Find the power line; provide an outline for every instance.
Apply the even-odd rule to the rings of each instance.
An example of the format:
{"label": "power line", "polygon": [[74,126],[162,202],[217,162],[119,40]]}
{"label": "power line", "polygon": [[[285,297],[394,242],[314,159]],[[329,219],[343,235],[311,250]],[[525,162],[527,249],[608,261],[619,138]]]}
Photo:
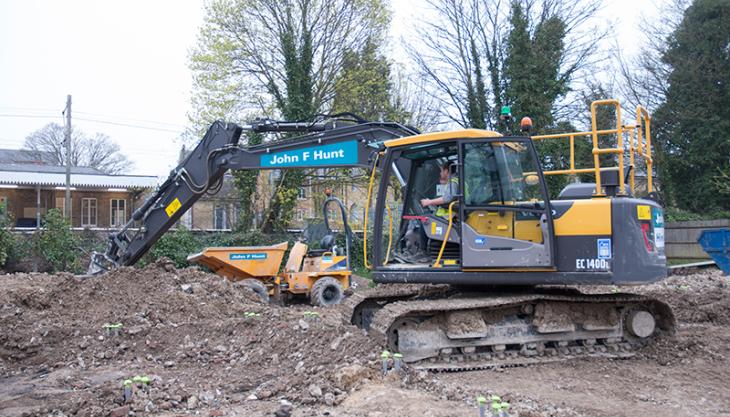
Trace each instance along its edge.
{"label": "power line", "polygon": [[178,133],[182,133],[183,129],[182,128],[177,130],[161,128],[148,126],[144,126],[125,123],[108,121],[93,119],[83,118],[77,117],[74,119],[84,121],[104,124],[120,126],[134,128],[151,130]]}
{"label": "power line", "polygon": [[8,110],[13,111],[21,111],[42,112],[56,112],[59,110],[57,109],[41,108],[19,107],[4,106],[0,106],[0,109]]}
{"label": "power line", "polygon": [[[186,127],[178,123],[172,123],[168,122],[133,118],[96,113],[80,111],[76,111],[73,113],[86,115],[95,118],[95,120],[104,119],[114,122],[121,123],[133,122],[129,124],[137,123],[159,125],[175,128],[183,129]],[[40,117],[45,116],[42,114],[27,114],[28,112],[37,113],[55,114],[58,110],[56,109],[22,107],[0,106],[1,111],[2,110],[13,112],[19,117],[27,117],[36,116]],[[16,115],[9,115],[9,117],[13,117]]]}
{"label": "power line", "polygon": [[0,114],[0,117],[5,117],[26,118],[42,118],[47,119],[64,118],[61,114],[53,116],[34,115],[24,114]]}
{"label": "power line", "polygon": [[117,116],[113,116],[101,114],[85,112],[81,111],[76,111],[77,114],[82,114],[98,118],[115,120],[119,120],[125,122],[136,122],[150,124],[165,125],[170,127],[179,128],[184,128],[184,125],[182,125],[175,123],[164,122],[151,120],[139,119],[130,118]]}
{"label": "power line", "polygon": [[[94,123],[98,123],[133,128],[168,132],[177,133],[181,133],[185,130],[184,128],[176,129],[168,129],[159,127],[145,126],[119,122],[108,121],[95,119],[75,117],[75,119]],[[23,114],[0,114],[0,117],[17,118],[26,118],[49,119],[55,119],[59,118],[63,120],[63,115],[51,116]]]}

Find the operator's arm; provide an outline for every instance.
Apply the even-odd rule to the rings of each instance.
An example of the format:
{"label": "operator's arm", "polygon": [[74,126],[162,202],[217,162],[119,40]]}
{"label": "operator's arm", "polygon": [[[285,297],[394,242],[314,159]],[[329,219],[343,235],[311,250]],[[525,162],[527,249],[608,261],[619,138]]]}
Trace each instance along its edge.
{"label": "operator's arm", "polygon": [[455,181],[451,180],[443,187],[443,195],[434,199],[429,199],[425,198],[421,200],[421,205],[424,207],[431,205],[435,205],[437,206],[447,204],[453,201],[453,192],[452,187],[455,187],[456,185]]}
{"label": "operator's arm", "polygon": [[442,205],[447,203],[447,201],[445,201],[444,197],[440,197],[433,199],[429,199],[425,198],[421,200],[421,205],[424,207],[431,205]]}

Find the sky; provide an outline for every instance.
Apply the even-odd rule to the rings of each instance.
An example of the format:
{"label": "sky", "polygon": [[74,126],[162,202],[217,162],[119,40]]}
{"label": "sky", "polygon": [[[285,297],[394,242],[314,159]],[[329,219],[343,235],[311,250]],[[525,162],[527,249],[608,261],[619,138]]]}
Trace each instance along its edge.
{"label": "sky", "polygon": [[[0,148],[19,149],[27,135],[51,122],[63,123],[62,115],[67,95],[72,94],[72,125],[89,134],[106,133],[134,163],[130,174],[164,176],[175,166],[182,142],[179,137],[187,122],[192,82],[188,59],[204,17],[204,2],[200,0],[109,1],[91,0],[58,1],[50,0],[0,0]],[[615,27],[614,36],[629,54],[635,51],[639,35],[638,20],[642,13],[651,14],[655,8],[653,0],[608,0],[598,19]],[[400,39],[408,38],[414,17],[422,16],[423,0],[394,0],[389,54],[397,61],[404,61],[403,49],[397,46]]]}

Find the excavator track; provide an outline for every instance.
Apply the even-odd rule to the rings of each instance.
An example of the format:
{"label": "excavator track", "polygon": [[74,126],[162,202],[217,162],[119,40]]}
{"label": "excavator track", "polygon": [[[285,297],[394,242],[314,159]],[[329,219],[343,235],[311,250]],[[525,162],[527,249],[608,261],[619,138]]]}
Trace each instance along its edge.
{"label": "excavator track", "polygon": [[412,368],[434,371],[458,371],[528,365],[590,357],[615,358],[630,358],[636,350],[662,334],[672,334],[675,329],[675,320],[670,308],[663,302],[645,296],[629,294],[583,294],[573,288],[547,288],[529,292],[460,293],[445,286],[415,286],[401,289],[391,288],[356,294],[347,301],[346,310],[351,312],[350,322],[364,328],[390,350],[400,352]]}

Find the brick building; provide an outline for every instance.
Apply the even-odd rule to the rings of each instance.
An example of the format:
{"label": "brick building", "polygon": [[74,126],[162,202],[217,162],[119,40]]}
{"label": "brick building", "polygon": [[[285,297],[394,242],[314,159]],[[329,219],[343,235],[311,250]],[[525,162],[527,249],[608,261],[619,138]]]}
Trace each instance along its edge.
{"label": "brick building", "polygon": [[[16,228],[37,228],[42,217],[52,208],[57,208],[63,211],[65,203],[65,167],[50,164],[36,152],[1,149],[0,154],[0,205],[6,215],[10,215]],[[109,175],[90,167],[72,167],[70,176],[71,192],[71,223],[74,228],[107,229],[119,228],[127,222],[132,212],[144,201],[144,194],[157,185],[157,177],[133,175]]]}

